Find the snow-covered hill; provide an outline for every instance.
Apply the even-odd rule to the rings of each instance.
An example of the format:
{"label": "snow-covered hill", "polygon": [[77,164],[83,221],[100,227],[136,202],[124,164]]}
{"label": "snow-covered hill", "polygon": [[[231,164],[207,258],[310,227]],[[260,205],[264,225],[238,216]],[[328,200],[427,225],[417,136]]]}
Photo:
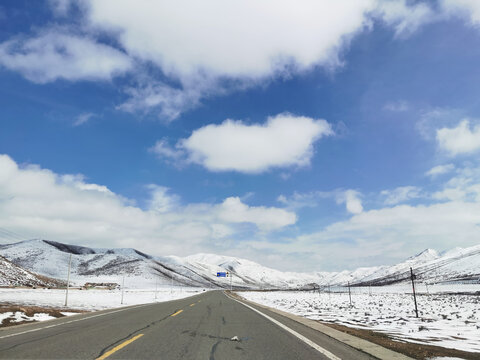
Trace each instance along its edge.
{"label": "snow-covered hill", "polygon": [[173,257],[155,258],[134,249],[96,249],[59,243],[45,240],[36,239],[0,246],[0,254],[19,266],[37,273],[54,278],[66,279],[70,255],[72,255],[71,272],[71,282],[81,285],[87,282],[107,282],[122,283],[124,275],[128,287],[145,287],[172,283],[176,285],[181,284],[193,286],[209,286],[210,280],[183,266],[181,259]]}
{"label": "snow-covered hill", "polygon": [[0,286],[4,287],[17,286],[40,287],[55,287],[62,284],[61,282],[30,272],[14,264],[8,260],[1,256],[0,257]]}
{"label": "snow-covered hill", "polygon": [[[464,249],[458,248],[439,254],[432,249],[428,249],[415,256],[410,257],[404,262],[391,266],[359,268],[353,271],[301,273],[285,272],[269,268],[248,260],[233,257],[210,254],[197,254],[183,258],[174,256],[155,257],[133,249],[100,249],[69,245],[51,241],[36,239],[0,246],[0,254],[15,264],[32,272],[53,278],[66,279],[70,255],[72,255],[72,281],[80,285],[86,282],[115,282],[120,284],[125,276],[126,285],[130,287],[151,287],[156,285],[179,284],[204,287],[220,287],[229,288],[231,283],[235,288],[291,288],[333,285],[345,285],[349,283],[355,285],[385,285],[409,280],[411,266],[420,280],[431,282],[460,281],[477,281],[480,277],[480,245]],[[217,278],[216,273],[226,271],[232,274],[232,278]]]}

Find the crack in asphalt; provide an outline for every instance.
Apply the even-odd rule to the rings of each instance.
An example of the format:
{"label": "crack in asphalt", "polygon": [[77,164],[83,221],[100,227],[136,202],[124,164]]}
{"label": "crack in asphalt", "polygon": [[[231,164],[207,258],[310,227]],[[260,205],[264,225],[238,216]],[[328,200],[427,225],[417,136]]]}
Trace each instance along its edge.
{"label": "crack in asphalt", "polygon": [[[187,333],[190,331],[196,332],[204,323],[205,320],[207,316],[207,314],[203,313],[195,329],[196,330],[186,330],[181,333],[183,334]],[[182,352],[180,355],[180,358],[182,358],[188,354],[189,349],[191,345],[191,343],[188,343],[183,347]]]}
{"label": "crack in asphalt", "polygon": [[64,331],[62,332],[49,335],[37,338],[31,340],[16,344],[6,348],[1,348],[0,351],[4,351],[11,350],[17,347],[32,343],[46,339],[59,335],[70,331]]}
{"label": "crack in asphalt", "polygon": [[183,334],[187,334],[191,336],[191,337],[195,337],[197,336],[205,338],[221,340],[226,340],[230,341],[231,339],[227,337],[224,337],[218,336],[202,333],[197,333],[196,331],[186,330],[181,333]]}
{"label": "crack in asphalt", "polygon": [[218,341],[213,345],[211,349],[210,356],[209,360],[215,360],[214,354],[218,345],[220,344],[221,340]]}

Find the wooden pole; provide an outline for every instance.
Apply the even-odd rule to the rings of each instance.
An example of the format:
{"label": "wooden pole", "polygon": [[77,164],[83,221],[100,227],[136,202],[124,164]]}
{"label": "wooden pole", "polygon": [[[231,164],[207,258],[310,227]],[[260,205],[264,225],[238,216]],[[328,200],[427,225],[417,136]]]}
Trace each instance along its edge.
{"label": "wooden pole", "polygon": [[69,286],[70,276],[71,268],[72,254],[70,254],[69,261],[68,271],[67,280],[66,294],[65,299],[65,307],[67,307],[68,303],[68,298]]}
{"label": "wooden pole", "polygon": [[350,284],[348,281],[348,288],[349,294],[350,306],[352,306],[351,293],[350,288]]}
{"label": "wooden pole", "polygon": [[124,300],[124,289],[125,279],[125,275],[123,275],[122,286],[121,300],[121,304],[123,304]]}
{"label": "wooden pole", "polygon": [[412,285],[413,293],[415,308],[416,317],[418,318],[418,311],[416,297],[415,286],[414,282],[415,276],[411,267],[410,268],[411,275],[411,279]]}

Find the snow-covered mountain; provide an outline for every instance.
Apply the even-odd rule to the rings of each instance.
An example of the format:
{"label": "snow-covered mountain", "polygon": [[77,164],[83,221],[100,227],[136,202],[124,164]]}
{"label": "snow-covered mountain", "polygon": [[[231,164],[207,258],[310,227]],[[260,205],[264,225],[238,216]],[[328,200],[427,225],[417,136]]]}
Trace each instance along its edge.
{"label": "snow-covered mountain", "polygon": [[183,266],[181,259],[174,257],[153,257],[134,249],[98,249],[64,244],[46,240],[34,239],[6,245],[0,245],[0,254],[19,266],[34,272],[47,276],[62,279],[66,279],[71,254],[71,282],[81,285],[87,282],[107,282],[122,283],[125,276],[126,285],[130,287],[141,287],[175,283],[192,286],[204,286],[215,285],[209,279]]}
{"label": "snow-covered mountain", "polygon": [[[81,284],[88,282],[115,282],[120,284],[125,276],[126,285],[130,287],[151,287],[157,285],[176,285],[180,284],[192,286],[229,288],[231,284],[237,288],[286,288],[304,286],[310,283],[320,283],[327,273],[316,273],[308,274],[283,272],[265,267],[251,261],[232,257],[209,254],[200,254],[183,258],[175,256],[167,256],[163,257],[151,256],[134,249],[108,249],[90,248],[64,244],[46,240],[34,239],[0,246],[0,254],[14,263],[26,269],[51,277],[66,279],[70,255],[72,255],[71,274],[71,279],[74,283]],[[229,271],[232,276],[228,278],[217,278],[216,273]]]}
{"label": "snow-covered mountain", "polygon": [[5,258],[0,255],[0,286],[4,287],[17,286],[40,287],[56,287],[63,284],[62,282],[32,273],[14,264]]}
{"label": "snow-covered mountain", "polygon": [[[235,288],[291,288],[333,285],[344,285],[348,282],[353,285],[383,285],[401,282],[409,279],[411,266],[419,280],[431,282],[460,281],[477,281],[480,277],[480,245],[464,249],[458,248],[439,254],[434,250],[428,249],[396,265],[375,267],[359,268],[353,271],[301,273],[285,272],[269,268],[248,260],[233,257],[210,254],[199,254],[186,257],[169,256],[159,257],[146,254],[134,249],[101,249],[70,245],[45,240],[35,239],[7,245],[0,245],[0,254],[13,263],[29,271],[53,278],[66,279],[69,259],[72,255],[72,267],[71,278],[74,283],[81,284],[88,282],[115,282],[120,284],[125,276],[125,282],[128,287],[151,287],[157,285],[181,284],[192,286],[229,288],[231,283]],[[217,278],[216,273],[226,271],[234,276],[228,278]]]}
{"label": "snow-covered mountain", "polygon": [[463,249],[458,248],[439,254],[435,250],[427,249],[401,263],[387,267],[383,267],[358,281],[357,284],[385,285],[404,281],[410,279],[410,268],[412,268],[418,280],[434,283],[452,281],[474,282],[476,281],[480,283],[480,245]]}

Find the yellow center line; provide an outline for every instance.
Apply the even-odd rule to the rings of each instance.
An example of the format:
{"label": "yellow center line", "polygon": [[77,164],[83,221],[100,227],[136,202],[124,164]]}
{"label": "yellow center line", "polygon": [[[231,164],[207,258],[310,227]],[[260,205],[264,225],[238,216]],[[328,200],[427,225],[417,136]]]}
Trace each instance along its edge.
{"label": "yellow center line", "polygon": [[130,339],[113,348],[96,359],[97,360],[101,360],[105,359],[119,350],[123,348],[134,341],[143,336],[143,334],[139,334]]}
{"label": "yellow center line", "polygon": [[181,313],[182,312],[184,311],[182,310],[178,310],[178,311],[171,315],[173,317]]}
{"label": "yellow center line", "polygon": [[189,307],[193,307],[195,304],[195,303],[193,303],[189,305],[191,306]]}

